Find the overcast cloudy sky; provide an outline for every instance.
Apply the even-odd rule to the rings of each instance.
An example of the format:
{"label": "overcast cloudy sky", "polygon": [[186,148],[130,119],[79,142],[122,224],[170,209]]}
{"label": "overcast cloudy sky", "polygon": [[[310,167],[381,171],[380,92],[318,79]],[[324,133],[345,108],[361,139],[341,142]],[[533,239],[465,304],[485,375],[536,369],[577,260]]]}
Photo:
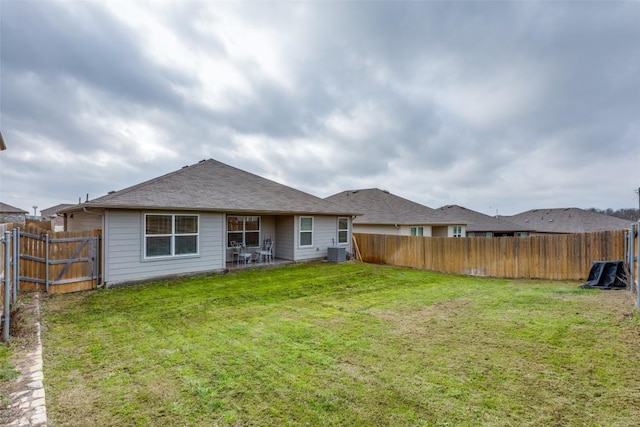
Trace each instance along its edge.
{"label": "overcast cloudy sky", "polygon": [[484,213],[508,215],[535,208],[566,207],[637,208],[640,183],[640,2],[593,1],[545,2],[394,2],[378,1],[168,2],[83,1],[67,2],[1,0],[0,127],[8,149],[0,153],[0,200],[31,212],[62,203],[75,203],[88,192],[91,199],[210,157],[321,197],[349,189],[378,187],[434,208],[447,204],[458,204]]}

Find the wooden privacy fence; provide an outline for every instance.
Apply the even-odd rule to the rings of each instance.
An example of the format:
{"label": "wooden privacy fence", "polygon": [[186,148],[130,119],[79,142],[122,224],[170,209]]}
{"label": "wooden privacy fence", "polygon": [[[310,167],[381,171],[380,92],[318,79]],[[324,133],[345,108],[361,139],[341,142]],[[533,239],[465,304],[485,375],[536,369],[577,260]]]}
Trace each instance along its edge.
{"label": "wooden privacy fence", "polygon": [[74,292],[96,288],[100,278],[100,258],[99,254],[101,230],[88,230],[65,232],[55,232],[51,231],[36,233],[26,230],[21,230],[20,245],[20,289],[46,290],[50,294]]}
{"label": "wooden privacy fence", "polygon": [[530,236],[526,237],[468,238],[421,237],[354,233],[362,261],[367,262],[417,268],[449,273],[508,278],[530,278],[560,280],[583,280],[587,278],[593,261],[625,260],[625,230],[590,233]]}
{"label": "wooden privacy fence", "polygon": [[96,288],[100,280],[100,248],[101,230],[92,230],[57,232],[27,225],[9,224],[2,227],[8,229],[19,228],[20,233],[19,242],[17,246],[18,258],[19,290],[41,290],[52,294],[74,292]]}

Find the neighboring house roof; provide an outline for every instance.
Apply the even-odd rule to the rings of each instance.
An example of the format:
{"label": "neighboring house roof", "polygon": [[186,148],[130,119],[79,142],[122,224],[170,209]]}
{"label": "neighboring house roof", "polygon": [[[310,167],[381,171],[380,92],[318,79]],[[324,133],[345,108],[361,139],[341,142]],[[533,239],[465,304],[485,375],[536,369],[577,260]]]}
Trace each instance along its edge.
{"label": "neighboring house roof", "polygon": [[467,232],[489,232],[508,233],[532,231],[531,227],[528,227],[508,221],[504,219],[494,217],[457,205],[446,205],[437,209],[447,214],[450,218],[467,224],[466,228]]}
{"label": "neighboring house roof", "polygon": [[625,220],[611,216],[577,208],[558,208],[554,209],[538,209],[530,210],[516,215],[501,217],[503,218],[530,228],[536,232],[547,233],[571,233],[592,232],[610,230],[617,230],[629,228],[632,221]]}
{"label": "neighboring house roof", "polygon": [[71,204],[58,204],[58,205],[41,210],[40,213],[42,217],[49,217],[54,216],[60,211],[64,209],[75,205]]}
{"label": "neighboring house roof", "polygon": [[364,214],[354,219],[354,224],[383,224],[406,225],[432,224],[437,225],[460,224],[467,224],[450,218],[444,213],[401,197],[392,194],[387,191],[376,188],[368,189],[350,190],[335,194],[324,199],[341,205],[345,209],[350,209]]}
{"label": "neighboring house roof", "polygon": [[27,214],[28,212],[16,207],[0,202],[0,212],[5,213],[22,213]]}
{"label": "neighboring house roof", "polygon": [[353,215],[358,213],[349,209],[345,210],[334,204],[323,199],[225,164],[209,158],[198,163],[133,186],[63,210],[63,212],[70,212],[84,208],[153,209],[174,209],[247,213]]}

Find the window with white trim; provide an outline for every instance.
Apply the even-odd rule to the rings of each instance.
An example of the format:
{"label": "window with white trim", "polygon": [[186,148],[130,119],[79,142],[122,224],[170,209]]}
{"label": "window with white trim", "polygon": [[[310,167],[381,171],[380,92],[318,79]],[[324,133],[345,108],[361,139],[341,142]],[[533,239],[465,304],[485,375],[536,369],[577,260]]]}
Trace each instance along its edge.
{"label": "window with white trim", "polygon": [[346,244],[348,243],[349,231],[349,218],[345,217],[338,217],[338,244]]}
{"label": "window with white trim", "polygon": [[313,246],[313,217],[300,217],[299,222],[299,244],[301,247],[306,246]]}
{"label": "window with white trim", "polygon": [[145,229],[144,252],[145,258],[167,257],[191,255],[198,255],[199,228],[199,215],[167,214],[145,214]]}
{"label": "window with white trim", "polygon": [[453,231],[452,236],[453,237],[462,237],[462,226],[458,225],[454,225],[452,228]]}
{"label": "window with white trim", "polygon": [[422,226],[418,227],[411,227],[410,230],[411,236],[423,236],[424,234],[424,230]]}
{"label": "window with white trim", "polygon": [[227,232],[228,236],[227,241],[227,247],[230,248],[233,241],[246,246],[247,247],[260,247],[260,225],[261,221],[259,216],[227,216]]}

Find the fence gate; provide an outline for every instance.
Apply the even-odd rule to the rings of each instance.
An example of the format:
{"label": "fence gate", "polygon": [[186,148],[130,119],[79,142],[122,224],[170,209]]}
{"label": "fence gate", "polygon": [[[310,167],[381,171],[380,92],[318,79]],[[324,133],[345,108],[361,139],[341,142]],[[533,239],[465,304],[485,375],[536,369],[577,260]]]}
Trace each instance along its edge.
{"label": "fence gate", "polygon": [[31,290],[43,290],[51,294],[72,292],[96,288],[100,279],[99,252],[99,244],[100,236],[93,230],[89,232],[77,232],[78,236],[70,235],[75,233],[65,233],[65,237],[51,237],[48,233],[42,232],[38,234],[31,232],[20,230],[19,247],[18,251],[20,260],[20,289]]}

